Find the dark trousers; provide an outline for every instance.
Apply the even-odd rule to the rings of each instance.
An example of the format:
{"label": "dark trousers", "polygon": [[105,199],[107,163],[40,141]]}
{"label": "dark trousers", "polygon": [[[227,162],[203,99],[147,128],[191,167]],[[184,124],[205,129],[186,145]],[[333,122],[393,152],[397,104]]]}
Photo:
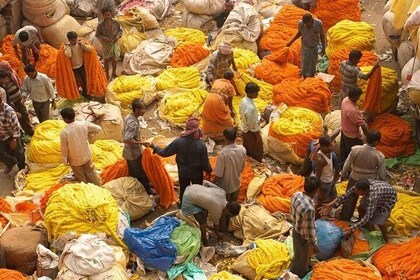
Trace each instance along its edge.
{"label": "dark trousers", "polygon": [[[227,231],[227,230],[231,216],[224,212],[222,214],[219,222],[220,228],[223,231]],[[236,202],[238,198],[240,189],[239,191],[239,188],[238,190],[232,193],[228,194],[226,194],[226,200],[228,203],[232,202]]]}
{"label": "dark trousers", "polygon": [[15,150],[11,150],[10,148],[10,144],[13,138],[13,137],[8,138],[10,139],[4,140],[0,140],[0,161],[1,161],[8,167],[13,167],[17,162],[19,169],[20,170],[21,170],[25,168],[25,156],[23,147],[20,138],[18,139],[16,148]]}
{"label": "dark trousers", "polygon": [[311,255],[312,247],[309,241],[302,238],[300,234],[295,231],[294,230],[292,234],[293,240],[293,244],[294,256],[290,268],[290,272],[296,274],[299,278],[303,278],[309,270],[309,264]]}
{"label": "dark trousers", "polygon": [[358,138],[352,138],[348,137],[342,133],[341,133],[340,152],[340,166],[342,167],[348,156],[351,151],[351,148],[354,146],[359,145],[363,145],[363,143],[362,139]]}
{"label": "dark trousers", "polygon": [[150,182],[142,166],[142,156],[140,155],[137,159],[133,160],[127,160],[128,170],[129,170],[129,174],[131,177],[135,177],[144,187],[146,191],[150,194],[151,190]]}
{"label": "dark trousers", "polygon": [[182,200],[185,190],[189,185],[194,184],[198,184],[202,185],[203,183],[203,173],[202,173],[196,178],[187,178],[179,176],[179,185],[180,189],[179,194],[179,206],[183,205],[182,204]]}
{"label": "dark trousers", "polygon": [[[343,206],[341,212],[341,220],[351,221],[350,220],[354,213],[356,206],[358,198],[356,195],[351,197],[343,203]],[[347,191],[353,187],[355,185],[356,181],[350,177],[350,178],[347,185],[346,191]]]}
{"label": "dark trousers", "polygon": [[81,66],[81,67],[74,69],[73,70],[74,75],[78,86],[82,88],[82,96],[87,97],[87,82],[86,73],[84,65]]}
{"label": "dark trousers", "polygon": [[25,132],[27,134],[31,136],[33,136],[34,132],[32,125],[30,121],[28,112],[26,107],[22,102],[21,100],[20,100],[13,104],[13,106],[14,110],[21,115],[19,119],[19,122],[22,128]]}
{"label": "dark trousers", "polygon": [[245,133],[243,133],[243,145],[246,149],[247,155],[253,158],[259,162],[262,162],[264,152],[263,149],[263,144],[261,134],[261,132],[253,132],[249,131]]}
{"label": "dark trousers", "polygon": [[49,112],[50,105],[50,101],[49,100],[44,102],[39,102],[33,101],[33,104],[34,110],[39,121],[41,123],[45,121],[50,119]]}
{"label": "dark trousers", "polygon": [[312,162],[310,158],[311,151],[310,147],[308,147],[304,160],[301,166],[298,171],[298,175],[304,176],[305,177],[310,176],[313,170],[312,163]]}

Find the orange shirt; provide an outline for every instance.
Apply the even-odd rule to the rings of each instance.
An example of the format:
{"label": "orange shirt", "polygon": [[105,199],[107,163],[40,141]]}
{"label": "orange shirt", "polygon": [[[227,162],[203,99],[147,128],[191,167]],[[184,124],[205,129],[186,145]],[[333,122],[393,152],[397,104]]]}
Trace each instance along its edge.
{"label": "orange shirt", "polygon": [[211,90],[211,92],[216,93],[227,99],[227,98],[232,97],[236,95],[236,92],[234,87],[230,81],[226,79],[222,78],[223,79],[217,79],[213,82]]}

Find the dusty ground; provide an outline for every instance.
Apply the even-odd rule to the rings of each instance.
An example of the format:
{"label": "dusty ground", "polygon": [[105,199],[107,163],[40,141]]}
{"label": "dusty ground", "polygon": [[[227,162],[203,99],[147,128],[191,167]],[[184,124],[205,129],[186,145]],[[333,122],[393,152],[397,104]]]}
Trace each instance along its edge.
{"label": "dusty ground", "polygon": [[[362,3],[363,13],[363,19],[375,26],[376,40],[376,51],[380,54],[384,54],[390,51],[390,45],[385,39],[382,30],[382,12],[384,1],[367,0]],[[161,122],[157,117],[157,102],[153,102],[148,108],[146,115],[144,116],[148,123],[148,128],[144,129],[142,133],[145,138],[148,138],[158,134],[164,135],[168,137],[177,136],[181,130],[177,128],[168,128],[162,129]],[[0,171],[0,196],[3,197],[10,194],[14,187],[13,179],[17,170],[13,170],[11,174],[5,175]],[[406,166],[400,166],[391,171],[396,176],[396,180],[400,183],[404,176],[408,175],[414,178],[420,178],[420,169]],[[176,27],[181,26],[182,19],[181,10],[181,4],[177,3],[174,14],[170,17],[164,20],[162,24],[163,28]],[[156,209],[155,211],[151,212],[142,219],[132,223],[134,227],[143,227],[157,217],[166,212],[161,209]],[[286,165],[282,165],[268,157],[265,158],[266,163],[274,169],[286,170],[288,166]],[[390,61],[388,62],[382,62],[381,65],[395,69],[399,72],[399,67],[397,61]],[[292,170],[296,170],[297,166],[290,166]],[[177,209],[174,205],[170,210]],[[410,119],[410,114],[408,114],[406,119]],[[420,185],[419,179],[417,179],[417,185]]]}

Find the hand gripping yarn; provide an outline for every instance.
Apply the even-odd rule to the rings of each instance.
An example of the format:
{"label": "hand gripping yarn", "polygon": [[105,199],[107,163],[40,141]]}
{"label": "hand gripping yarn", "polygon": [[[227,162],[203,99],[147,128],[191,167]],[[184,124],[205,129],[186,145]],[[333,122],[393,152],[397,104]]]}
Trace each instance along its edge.
{"label": "hand gripping yarn", "polygon": [[299,157],[304,158],[309,144],[312,140],[317,139],[322,135],[323,125],[322,119],[320,115],[310,109],[297,107],[289,107],[283,112],[279,118],[272,123],[269,131],[269,135],[274,137],[283,142],[292,145],[294,151]]}
{"label": "hand gripping yarn", "polygon": [[356,49],[362,51],[370,51],[374,49],[375,41],[375,35],[373,26],[365,22],[357,22],[349,20],[342,20],[329,29],[326,34],[326,38],[328,43],[326,50],[327,57],[330,57],[336,51],[341,49],[350,50]]}
{"label": "hand gripping yarn", "polygon": [[262,204],[265,209],[273,213],[274,212],[280,211],[284,213],[290,213],[290,199],[293,194],[298,191],[303,191],[304,181],[304,177],[296,175],[290,174],[283,174],[275,175],[265,180],[265,181],[261,189],[261,194],[257,197],[258,201]]}
{"label": "hand gripping yarn", "polygon": [[62,131],[66,125],[64,121],[58,120],[48,120],[43,122],[36,126],[35,132],[28,146],[27,157],[29,161],[40,164],[57,163],[61,162],[61,152],[60,135]]}
{"label": "hand gripping yarn", "polygon": [[266,279],[276,279],[287,269],[289,265],[291,260],[286,244],[280,242],[272,239],[263,240],[258,238],[255,242],[257,246],[257,248],[251,250],[247,256],[247,260],[250,266],[256,270],[256,276],[255,280]]}
{"label": "hand gripping yarn", "polygon": [[45,215],[45,221],[47,228],[49,241],[54,240],[64,234],[71,232],[75,232],[80,235],[86,233],[94,234],[95,233],[104,233],[114,238],[119,245],[126,248],[125,245],[116,234],[118,223],[119,212],[117,203],[109,191],[105,189],[92,184],[80,183],[68,184],[53,192],[47,204]]}

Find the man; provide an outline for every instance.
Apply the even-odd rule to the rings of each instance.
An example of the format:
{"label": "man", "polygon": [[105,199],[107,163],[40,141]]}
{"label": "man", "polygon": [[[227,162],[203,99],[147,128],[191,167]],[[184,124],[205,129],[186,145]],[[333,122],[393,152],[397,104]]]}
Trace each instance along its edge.
{"label": "man", "polygon": [[[16,32],[14,38],[12,42],[13,47],[17,56],[22,62],[25,66],[30,63],[30,52],[31,50],[34,57],[35,63],[39,60],[40,46],[40,42],[42,42],[40,35],[35,27],[29,25],[23,27]],[[19,54],[17,47],[17,45],[20,45],[21,51],[21,57]]]}
{"label": "man", "polygon": [[234,216],[238,215],[240,211],[240,205],[236,202],[227,202],[225,196],[225,191],[212,183],[205,181],[201,184],[195,184],[188,186],[183,194],[183,197],[181,210],[183,215],[186,216],[193,215],[194,217],[200,225],[201,237],[204,246],[207,246],[207,236],[206,232],[207,226],[207,217],[210,213],[210,217],[214,224],[214,230],[218,238],[222,240],[223,236],[219,228],[219,221],[223,215]]}
{"label": "man", "polygon": [[294,256],[290,268],[291,272],[302,278],[306,275],[309,270],[309,263],[312,253],[316,254],[318,251],[315,227],[315,208],[313,199],[316,194],[320,184],[320,182],[318,178],[314,176],[305,177],[304,188],[304,192],[297,192],[291,196],[291,216],[293,223],[293,231],[292,235],[293,239]]}
{"label": "man", "polygon": [[377,63],[375,63],[372,69],[369,73],[365,74],[360,70],[357,66],[362,56],[362,52],[358,50],[352,50],[349,54],[349,61],[343,61],[340,65],[339,69],[342,77],[342,82],[340,92],[340,102],[342,102],[345,97],[347,97],[351,88],[357,86],[358,79],[362,79],[366,80],[369,79],[373,72],[380,65]]}
{"label": "man", "polygon": [[[375,129],[366,133],[367,144],[354,146],[351,151],[346,161],[345,161],[342,173],[343,178],[346,178],[351,169],[350,177],[347,186],[347,190],[351,189],[358,180],[377,179],[382,181],[386,181],[385,156],[375,148],[381,139],[381,133]],[[343,203],[343,207],[341,213],[341,220],[350,220],[354,212],[357,201],[357,197],[351,197]]]}
{"label": "man", "polygon": [[122,35],[122,29],[118,21],[113,18],[112,10],[108,7],[104,7],[102,10],[103,20],[99,22],[96,32],[96,38],[98,38],[102,45],[102,56],[104,60],[106,76],[108,80],[110,79],[109,72],[109,65],[112,61],[112,76],[113,78],[117,77],[116,70],[117,62],[120,57],[120,48],[118,42]]}
{"label": "man", "polygon": [[176,139],[164,148],[155,147],[153,152],[163,157],[168,157],[176,154],[176,161],[178,169],[180,191],[179,192],[180,206],[182,205],[182,201],[185,189],[191,184],[196,184],[203,185],[203,173],[206,172],[209,176],[212,170],[209,161],[206,144],[201,140],[202,134],[199,125],[199,120],[195,117],[190,117],[186,122],[186,130],[181,133],[180,137]]}
{"label": "man", "polygon": [[233,51],[231,45],[226,43],[219,44],[219,49],[212,54],[207,70],[206,74],[206,78],[209,85],[212,85],[215,80],[223,77],[224,73],[229,70],[229,69],[232,64],[233,71],[238,71],[234,62]]}
{"label": "man", "polygon": [[141,141],[141,133],[140,126],[139,117],[144,115],[146,111],[146,105],[139,99],[134,99],[131,106],[132,110],[131,114],[125,118],[124,122],[123,137],[124,148],[123,149],[123,158],[126,159],[129,171],[129,175],[136,178],[144,187],[148,194],[154,194],[154,192],[151,188],[150,182],[142,166],[142,151],[143,153],[142,145],[147,145],[147,143]]}
{"label": "man", "polygon": [[99,126],[86,121],[75,121],[75,111],[70,107],[65,107],[60,112],[60,114],[67,125],[60,134],[61,150],[63,163],[70,166],[77,181],[81,182],[90,183],[100,186],[100,182],[95,170],[92,160],[92,153],[89,147],[89,139],[90,135],[98,133],[103,129]]}
{"label": "man", "polygon": [[21,143],[21,139],[20,128],[17,116],[15,112],[12,107],[5,103],[0,98],[0,161],[4,163],[6,167],[3,172],[5,174],[9,174],[13,168],[17,163],[19,170],[25,169],[25,157],[24,150]]}
{"label": "man", "polygon": [[234,127],[224,129],[223,133],[226,144],[226,146],[219,152],[214,170],[213,171],[215,176],[214,183],[224,189],[226,193],[226,199],[229,203],[237,200],[239,194],[240,184],[240,179],[241,173],[245,166],[246,155],[246,151],[244,147],[235,143],[237,136],[237,129]]}
{"label": "man", "polygon": [[71,31],[66,34],[69,42],[64,44],[64,50],[65,56],[69,57],[71,61],[74,77],[77,83],[78,87],[82,87],[82,94],[86,99],[90,99],[87,93],[87,85],[86,72],[84,64],[84,52],[92,52],[92,47],[87,45],[82,42],[82,40],[78,40],[78,35],[73,31]]}
{"label": "man", "polygon": [[12,78],[11,73],[4,70],[0,69],[0,86],[5,90],[7,98],[3,99],[14,109],[19,120],[20,125],[24,130],[27,135],[33,136],[34,132],[32,125],[30,121],[28,112],[26,107],[23,103],[19,82]]}
{"label": "man", "polygon": [[226,0],[225,2],[224,11],[212,17],[208,20],[202,23],[201,25],[201,29],[204,29],[206,24],[210,22],[214,21],[215,25],[212,31],[209,32],[207,41],[207,45],[210,46],[212,42],[212,39],[216,37],[220,32],[224,24],[230,13],[233,9],[235,4],[234,1],[232,1]]}
{"label": "man", "polygon": [[247,155],[253,158],[259,162],[262,162],[263,154],[263,144],[261,134],[261,128],[259,124],[259,113],[257,108],[253,100],[258,97],[258,93],[260,89],[258,85],[251,82],[246,84],[245,89],[247,96],[243,98],[240,102],[239,107],[239,111],[242,122],[241,123],[243,134],[243,145],[246,149]]}
{"label": "man", "polygon": [[314,77],[316,72],[316,66],[318,59],[318,47],[319,41],[321,44],[321,54],[324,55],[325,53],[325,37],[322,23],[319,19],[314,19],[310,13],[305,13],[298,24],[298,30],[297,34],[293,37],[291,41],[286,44],[287,47],[290,47],[294,41],[301,37],[301,74],[303,78],[310,77]]}
{"label": "man", "polygon": [[25,98],[29,97],[32,101],[35,112],[38,119],[40,123],[49,119],[50,119],[50,99],[51,101],[51,107],[54,111],[56,108],[54,87],[49,77],[43,73],[37,72],[36,68],[31,64],[25,65],[25,71],[27,75],[24,79],[22,89],[24,99]]}
{"label": "man", "polygon": [[231,117],[235,116],[233,105],[233,98],[236,94],[236,91],[234,81],[234,73],[230,70],[228,70],[223,74],[223,78],[217,79],[212,84],[210,92],[213,92],[218,94],[222,96],[226,101],[231,113]]}
{"label": "man", "polygon": [[103,8],[107,8],[111,10],[112,14],[115,16],[117,13],[116,6],[118,3],[118,1],[114,0],[97,0],[97,6],[95,10],[94,8],[94,12],[97,14],[98,20],[98,22],[101,22],[103,19],[103,15],[102,10]]}
{"label": "man", "polygon": [[292,0],[292,3],[296,6],[305,10],[309,11],[313,9],[316,5],[316,0]]}
{"label": "man", "polygon": [[358,229],[368,223],[369,230],[373,230],[374,225],[378,225],[385,241],[388,242],[386,223],[395,204],[397,199],[397,195],[395,189],[389,184],[385,182],[377,180],[361,180],[356,182],[355,186],[345,192],[346,193],[328,204],[324,205],[321,209],[321,214],[326,215],[331,211],[332,207],[337,208],[345,201],[353,197],[363,196],[358,209],[359,213],[359,221],[355,223],[344,231],[344,235],[351,235],[357,227]]}
{"label": "man", "polygon": [[[298,171],[298,175],[306,177],[311,175],[314,170],[316,170],[316,166],[315,159],[316,156],[320,146],[319,143],[319,139],[317,139],[310,142],[305,156],[304,161]],[[329,136],[332,142],[334,142],[336,138],[340,133],[342,128],[338,128],[334,130],[327,136]],[[324,131],[324,135],[328,134],[326,133],[328,132]]]}
{"label": "man", "polygon": [[361,127],[365,135],[367,134],[368,130],[367,124],[357,106],[357,102],[362,94],[362,90],[357,87],[352,87],[349,92],[348,96],[343,99],[341,106],[341,129],[340,152],[340,156],[341,158],[340,163],[342,167],[349,154],[353,146],[363,144],[360,133],[359,128]]}
{"label": "man", "polygon": [[328,136],[322,136],[319,140],[319,144],[320,146],[315,159],[316,168],[315,171],[316,175],[320,180],[321,184],[317,195],[317,199],[318,203],[326,203],[331,201],[336,198],[337,194],[335,185],[338,180],[340,176],[340,169],[339,162],[337,157],[333,151],[332,146],[332,139]]}

